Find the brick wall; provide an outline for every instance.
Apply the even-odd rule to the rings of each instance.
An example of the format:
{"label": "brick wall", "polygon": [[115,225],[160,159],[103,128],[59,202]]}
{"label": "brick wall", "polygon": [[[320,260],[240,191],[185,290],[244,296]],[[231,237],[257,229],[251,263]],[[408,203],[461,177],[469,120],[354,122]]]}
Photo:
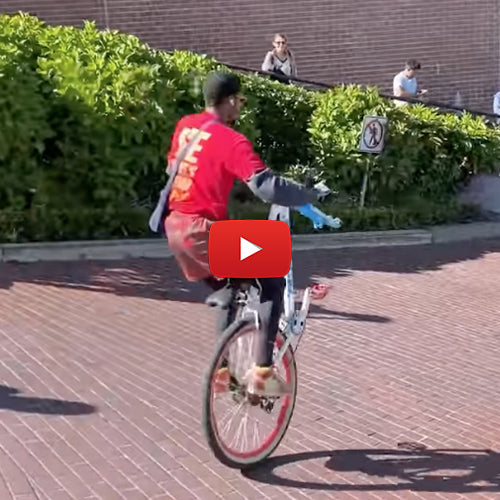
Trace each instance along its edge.
{"label": "brick wall", "polygon": [[462,93],[465,106],[490,112],[493,95],[499,83],[499,0],[263,0],[107,0],[107,15],[105,11],[105,0],[1,0],[2,12],[31,11],[50,23],[80,24],[82,19],[95,19],[102,28],[108,18],[110,27],[135,34],[152,45],[164,49],[183,48],[211,54],[224,62],[259,68],[274,32],[285,32],[297,56],[299,76],[328,83],[349,82],[379,85],[382,91],[391,92],[393,75],[401,69],[406,58],[417,57],[424,66],[419,79],[422,86],[432,91],[431,98],[449,102],[458,89]]}

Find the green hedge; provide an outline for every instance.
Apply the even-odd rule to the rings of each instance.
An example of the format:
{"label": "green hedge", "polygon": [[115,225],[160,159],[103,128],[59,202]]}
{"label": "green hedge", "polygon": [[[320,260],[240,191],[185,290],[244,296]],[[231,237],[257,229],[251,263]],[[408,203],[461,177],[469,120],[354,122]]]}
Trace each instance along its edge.
{"label": "green hedge", "polygon": [[[149,211],[164,180],[165,156],[176,121],[184,114],[203,109],[201,86],[206,73],[214,69],[229,71],[213,59],[182,51],[170,53],[154,50],[135,37],[121,33],[97,30],[94,24],[87,21],[82,28],[63,26],[49,27],[33,16],[19,14],[0,16],[0,176],[0,241],[26,241],[149,235],[146,223]],[[442,114],[421,106],[397,108],[380,97],[375,89],[364,90],[355,86],[338,87],[328,92],[310,91],[294,85],[286,85],[255,75],[242,75],[248,102],[237,127],[250,138],[265,161],[274,169],[300,179],[308,172],[327,180],[336,191],[335,214],[344,214],[347,229],[405,226],[461,217],[463,210],[452,202],[457,187],[474,171],[497,172],[500,143],[499,131],[468,115]],[[387,148],[380,156],[363,155],[357,151],[362,117],[372,113],[387,115],[390,125]],[[366,209],[356,210],[363,173],[369,167],[370,175]]]}
{"label": "green hedge", "polygon": [[[369,200],[376,204],[400,204],[409,199],[423,198],[435,201],[448,199],[471,173],[498,171],[500,156],[500,134],[497,128],[489,127],[485,122],[466,113],[460,116],[452,113],[441,113],[435,109],[419,105],[396,107],[390,102],[381,98],[375,89],[364,90],[352,85],[337,87],[323,96],[314,110],[310,128],[314,156],[328,181],[343,193],[357,198],[364,173],[368,168],[369,174]],[[360,136],[360,126],[364,115],[386,116],[389,122],[386,148],[379,156],[357,152]]]}

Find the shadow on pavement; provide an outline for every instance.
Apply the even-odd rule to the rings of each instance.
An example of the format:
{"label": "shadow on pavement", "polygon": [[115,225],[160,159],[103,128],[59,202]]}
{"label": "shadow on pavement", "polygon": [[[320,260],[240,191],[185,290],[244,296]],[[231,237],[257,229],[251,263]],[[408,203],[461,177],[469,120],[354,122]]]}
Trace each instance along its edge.
{"label": "shadow on pavement", "polygon": [[352,313],[333,310],[321,307],[313,302],[310,307],[310,312],[307,318],[313,319],[330,320],[358,321],[362,322],[385,323],[392,322],[389,317],[371,314]]}
{"label": "shadow on pavement", "polygon": [[[401,491],[471,493],[476,492],[500,492],[500,454],[489,450],[425,449],[410,450],[367,449],[309,452],[282,456],[269,459],[260,466],[243,472],[245,476],[253,480],[279,486],[313,490],[334,491],[396,492]],[[324,482],[315,481],[314,477],[319,473],[316,467],[310,480],[289,479],[278,474],[277,469],[293,464],[300,464],[307,468],[307,461],[325,459],[325,473],[321,475]],[[353,473],[353,477],[346,481],[346,473]],[[369,477],[365,480],[360,477],[360,473]],[[308,476],[305,470],[300,477]],[[339,473],[336,483],[334,473]],[[374,477],[380,478],[374,483]]]}
{"label": "shadow on pavement", "polygon": [[2,385],[0,385],[0,410],[9,410],[13,411],[37,414],[73,416],[93,414],[97,408],[84,402],[62,400],[27,396],[20,396],[18,389]]}
{"label": "shadow on pavement", "polygon": [[[116,261],[39,262],[26,264],[14,263],[0,264],[0,288],[9,289],[15,282],[21,282],[109,293],[119,295],[188,302],[202,302],[208,294],[208,289],[203,285],[185,281],[174,259],[132,259]],[[500,239],[495,239],[434,245],[367,248],[352,248],[333,250],[302,251],[294,253],[294,270],[296,288],[302,288],[313,281],[334,280],[340,277],[348,276],[357,271],[369,271],[393,273],[415,273],[438,270],[447,264],[480,258],[489,253],[496,252],[500,253]]]}
{"label": "shadow on pavement", "polygon": [[[204,283],[186,282],[174,261],[141,259],[119,262],[112,261],[90,262],[86,261],[78,262],[38,263],[26,264],[8,264],[8,272],[0,276],[0,288],[9,288],[14,282],[21,282],[65,288],[111,293],[121,296],[130,296],[154,299],[195,303],[203,303],[211,291]],[[310,317],[332,320],[344,320],[383,323],[391,321],[388,317],[376,315],[332,310],[321,306],[319,302],[312,302],[310,310]],[[298,263],[294,268],[296,288],[302,288],[311,283],[308,272],[300,268],[301,259],[295,258]],[[350,273],[330,271],[329,276],[344,276]],[[6,283],[6,279],[10,274],[10,284]]]}
{"label": "shadow on pavement", "polygon": [[343,249],[332,251],[331,262],[336,270],[370,271],[390,273],[415,273],[440,270],[443,266],[464,261],[479,259],[490,253],[500,253],[500,239],[485,239],[441,244],[398,247],[361,248]]}

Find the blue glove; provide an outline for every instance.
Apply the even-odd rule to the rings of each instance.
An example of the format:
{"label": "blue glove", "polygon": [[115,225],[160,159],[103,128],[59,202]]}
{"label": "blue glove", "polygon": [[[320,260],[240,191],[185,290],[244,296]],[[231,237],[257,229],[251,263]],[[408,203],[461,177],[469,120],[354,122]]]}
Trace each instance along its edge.
{"label": "blue glove", "polygon": [[325,225],[330,227],[336,229],[340,228],[341,224],[340,219],[332,217],[322,212],[311,204],[307,204],[298,208],[298,212],[302,215],[310,219],[313,223],[314,229],[321,229]]}

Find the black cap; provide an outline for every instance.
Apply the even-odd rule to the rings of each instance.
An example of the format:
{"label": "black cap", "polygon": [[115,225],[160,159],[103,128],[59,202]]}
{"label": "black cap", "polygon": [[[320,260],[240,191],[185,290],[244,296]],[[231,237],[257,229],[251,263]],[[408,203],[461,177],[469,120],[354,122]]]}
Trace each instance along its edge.
{"label": "black cap", "polygon": [[227,73],[217,72],[213,72],[208,75],[204,85],[203,91],[206,105],[209,106],[214,106],[219,104],[226,98],[238,94],[240,91],[240,79],[235,75]]}

